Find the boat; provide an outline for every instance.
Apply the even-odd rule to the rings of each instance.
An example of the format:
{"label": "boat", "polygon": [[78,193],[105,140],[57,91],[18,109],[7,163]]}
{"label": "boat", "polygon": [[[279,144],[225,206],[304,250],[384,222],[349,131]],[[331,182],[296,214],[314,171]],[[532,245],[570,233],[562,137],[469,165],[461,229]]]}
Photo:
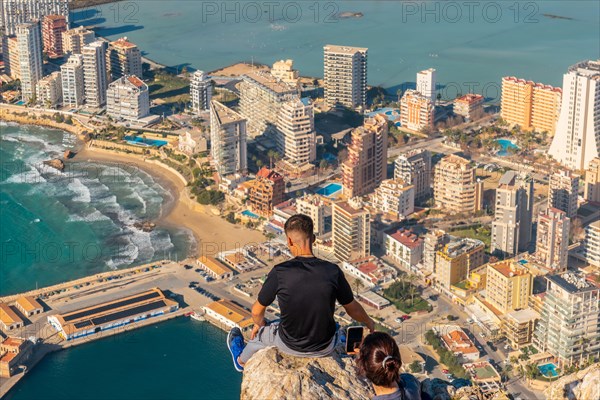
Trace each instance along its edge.
{"label": "boat", "polygon": [[202,322],[207,320],[202,316],[202,315],[195,312],[192,312],[190,315],[191,318],[197,321],[201,321]]}

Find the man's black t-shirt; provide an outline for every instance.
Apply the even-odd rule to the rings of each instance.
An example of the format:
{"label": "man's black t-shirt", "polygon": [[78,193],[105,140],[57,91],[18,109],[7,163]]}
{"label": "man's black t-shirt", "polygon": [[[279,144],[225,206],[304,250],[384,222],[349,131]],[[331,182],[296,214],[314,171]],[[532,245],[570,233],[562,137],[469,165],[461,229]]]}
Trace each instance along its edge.
{"label": "man's black t-shirt", "polygon": [[270,305],[277,297],[281,312],[280,333],[281,340],[291,349],[302,352],[310,352],[322,350],[329,345],[335,333],[335,321],[333,317],[336,299],[343,306],[353,301],[353,294],[350,286],[341,270],[336,264],[313,257],[297,257],[277,265],[271,270],[258,296],[258,302],[265,307]]}

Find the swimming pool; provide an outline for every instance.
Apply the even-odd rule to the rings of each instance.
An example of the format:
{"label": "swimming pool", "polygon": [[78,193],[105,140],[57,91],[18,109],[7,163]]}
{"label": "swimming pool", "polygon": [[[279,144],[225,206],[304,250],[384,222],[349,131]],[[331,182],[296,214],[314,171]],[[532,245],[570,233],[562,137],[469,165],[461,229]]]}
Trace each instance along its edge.
{"label": "swimming pool", "polygon": [[509,155],[509,149],[519,149],[519,148],[512,140],[508,139],[499,139],[495,141],[500,144],[501,148],[496,154],[499,156],[505,156]]}
{"label": "swimming pool", "polygon": [[342,190],[342,185],[337,183],[329,183],[327,185],[316,190],[316,194],[318,194],[324,196],[329,197],[333,195]]}
{"label": "swimming pool", "polygon": [[378,114],[382,114],[389,120],[393,120],[400,116],[400,110],[395,108],[389,107],[383,107],[385,108],[380,108],[376,110],[366,114],[369,117],[373,117]]}
{"label": "swimming pool", "polygon": [[538,367],[539,371],[546,377],[553,378],[558,376],[558,372],[556,370],[556,365],[552,363],[547,363],[549,364],[539,365]]}
{"label": "swimming pool", "polygon": [[125,135],[124,140],[131,144],[135,145],[151,147],[160,147],[164,146],[168,144],[168,142],[163,140],[149,139],[138,136],[126,136]]}
{"label": "swimming pool", "polygon": [[249,210],[243,210],[241,214],[250,218],[257,219],[259,219],[259,217],[258,215],[254,213]]}
{"label": "swimming pool", "polygon": [[16,102],[15,104],[21,106],[25,104],[26,102],[21,100],[21,101]]}

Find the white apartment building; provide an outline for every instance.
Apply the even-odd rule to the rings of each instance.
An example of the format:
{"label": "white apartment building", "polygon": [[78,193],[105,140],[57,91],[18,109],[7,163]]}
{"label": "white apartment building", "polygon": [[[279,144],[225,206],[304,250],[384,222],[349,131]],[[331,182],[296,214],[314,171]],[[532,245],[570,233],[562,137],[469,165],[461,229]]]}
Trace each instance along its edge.
{"label": "white apartment building", "polygon": [[313,220],[314,226],[314,232],[316,236],[319,236],[329,232],[331,230],[331,226],[326,226],[326,221],[327,217],[331,217],[332,211],[331,203],[321,196],[315,194],[313,195],[305,195],[304,197],[296,199],[296,212],[301,214],[308,215]]}
{"label": "white apartment building", "polygon": [[421,201],[426,200],[431,195],[432,189],[432,178],[433,174],[432,167],[432,160],[431,151],[424,149],[418,149],[399,155],[394,164],[394,178],[401,179],[414,186],[415,197],[415,201]]}
{"label": "white apartment building", "polygon": [[53,73],[45,77],[38,81],[36,89],[38,103],[45,107],[54,107],[61,103],[62,99],[62,81],[60,72],[53,72]]}
{"label": "white apartment building", "polygon": [[548,153],[561,164],[574,171],[585,170],[593,159],[600,156],[600,59],[595,61],[584,61],[570,67],[568,71],[563,78],[563,90],[561,110],[554,137]]}
{"label": "white apartment building", "polygon": [[533,202],[534,198],[533,180],[527,176],[521,176],[515,171],[507,171],[500,179],[496,190],[495,209],[495,215],[492,225],[491,253],[499,253],[505,257],[516,256],[519,252],[526,251],[531,241],[532,233]]}
{"label": "white apartment building", "polygon": [[239,104],[240,114],[247,120],[248,132],[252,137],[259,136],[265,133],[274,131],[279,115],[280,110],[284,103],[297,99],[301,95],[297,86],[290,85],[274,77],[271,73],[263,71],[253,71],[243,76],[243,81],[239,84],[240,96]]}
{"label": "white apartment building", "polygon": [[367,79],[367,62],[368,48],[363,48],[334,45],[325,45],[324,50],[324,92],[326,104],[330,107],[334,107],[341,106],[353,109],[359,107],[364,107],[366,103]]}
{"label": "white apartment building", "polygon": [[567,269],[568,251],[568,242],[570,227],[570,220],[564,211],[553,208],[548,208],[545,212],[541,212],[538,219],[537,232],[536,250],[532,257],[535,260],[548,270],[559,272]]}
{"label": "white apartment building", "polygon": [[588,264],[600,267],[600,220],[599,220],[592,223],[585,228],[585,238],[583,242],[583,254]]}
{"label": "white apartment building", "polygon": [[405,271],[414,271],[419,263],[423,260],[424,248],[424,240],[409,230],[405,229],[401,229],[391,234],[385,234],[385,249],[386,255],[398,263]]}
{"label": "white apartment building", "polygon": [[66,63],[61,66],[62,87],[63,101],[63,106],[80,107],[85,102],[84,85],[83,58],[82,54],[72,54],[68,59]]}
{"label": "white apartment building", "polygon": [[210,109],[210,104],[212,97],[212,84],[209,76],[202,71],[198,70],[194,72],[190,81],[190,94],[192,106],[192,110],[197,116],[203,111]]}
{"label": "white apartment building", "polygon": [[370,223],[370,212],[364,208],[361,199],[354,198],[347,201],[337,202],[333,204],[332,211],[332,234],[334,253],[335,257],[340,261],[349,261],[370,256],[370,242],[371,238]]}
{"label": "white apartment building", "polygon": [[22,100],[26,102],[36,98],[36,87],[37,83],[42,77],[43,70],[42,53],[42,44],[40,26],[38,22],[20,24],[16,26],[16,36],[18,51],[18,66],[20,73]]}
{"label": "white apartment building", "polygon": [[28,23],[34,20],[39,20],[48,15],[61,15],[66,17],[69,24],[69,0],[0,0],[0,27],[3,26],[7,35],[14,35],[17,30],[17,26],[20,24]]}
{"label": "white apartment building", "polygon": [[389,179],[382,181],[380,185],[371,196],[371,202],[373,207],[379,212],[390,215],[398,219],[405,219],[414,212],[414,186],[409,184],[399,178],[397,179]]}
{"label": "white apartment building", "polygon": [[84,68],[85,102],[88,107],[98,109],[103,107],[106,103],[106,91],[108,87],[108,80],[106,66],[106,42],[99,40],[83,47],[82,51]]}
{"label": "white apartment building", "polygon": [[575,364],[581,365],[591,357],[597,359],[600,355],[600,289],[592,283],[587,281],[585,276],[569,272],[546,276],[547,285],[540,317],[534,332],[534,343],[540,351],[549,353],[556,357],[558,366],[562,368]]}
{"label": "white apartment building", "polygon": [[62,44],[64,53],[77,54],[81,54],[83,47],[95,41],[96,37],[94,31],[89,30],[83,27],[84,26],[79,26],[62,33]]}
{"label": "white apartment building", "polygon": [[246,120],[238,113],[218,102],[213,100],[210,105],[210,110],[211,154],[213,162],[218,173],[222,177],[234,174],[247,174],[247,143]]}
{"label": "white apartment building", "polygon": [[138,122],[150,114],[150,102],[148,86],[140,79],[136,76],[130,76],[126,75],[109,84],[106,95],[107,103],[107,114],[117,120],[121,119],[134,122]]}
{"label": "white apartment building", "polygon": [[425,70],[418,72],[416,76],[416,91],[420,92],[424,96],[428,98],[432,104],[435,104],[437,92],[436,91],[436,69],[430,68]]}
{"label": "white apartment building", "polygon": [[314,113],[313,106],[310,102],[305,102],[297,98],[282,105],[280,109],[276,124],[276,142],[278,150],[285,160],[294,165],[301,165],[313,162],[316,157],[316,134],[314,126]]}
{"label": "white apartment building", "polygon": [[579,176],[567,170],[560,170],[549,176],[549,184],[548,207],[553,207],[558,209],[564,211],[569,218],[573,218],[577,215],[578,203]]}

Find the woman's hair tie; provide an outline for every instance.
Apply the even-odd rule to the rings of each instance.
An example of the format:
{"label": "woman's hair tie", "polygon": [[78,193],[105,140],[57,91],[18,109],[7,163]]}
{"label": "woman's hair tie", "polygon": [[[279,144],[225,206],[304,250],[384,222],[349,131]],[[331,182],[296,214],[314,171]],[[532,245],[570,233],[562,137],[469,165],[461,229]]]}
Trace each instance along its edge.
{"label": "woman's hair tie", "polygon": [[393,359],[393,357],[389,355],[385,357],[382,362],[382,366],[385,370],[386,366],[386,363],[391,359]]}

